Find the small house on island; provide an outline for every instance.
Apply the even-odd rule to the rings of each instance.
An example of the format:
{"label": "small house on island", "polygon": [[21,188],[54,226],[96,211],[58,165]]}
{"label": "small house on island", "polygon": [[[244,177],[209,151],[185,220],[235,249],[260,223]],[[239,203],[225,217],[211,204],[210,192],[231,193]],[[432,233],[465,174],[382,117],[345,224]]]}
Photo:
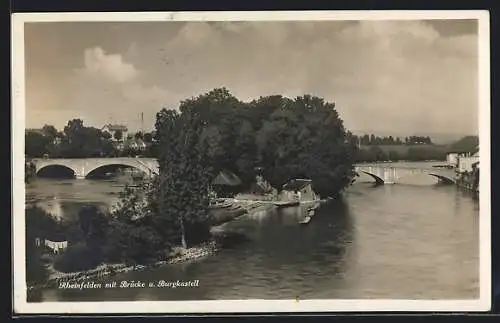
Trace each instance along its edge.
{"label": "small house on island", "polygon": [[308,179],[293,179],[284,185],[278,197],[278,201],[289,202],[295,201],[302,202],[306,202],[317,201],[319,198],[312,188],[312,180]]}
{"label": "small house on island", "polygon": [[221,171],[211,183],[211,190],[215,193],[217,197],[230,197],[237,193],[242,184],[242,183],[239,177],[233,173],[229,171]]}

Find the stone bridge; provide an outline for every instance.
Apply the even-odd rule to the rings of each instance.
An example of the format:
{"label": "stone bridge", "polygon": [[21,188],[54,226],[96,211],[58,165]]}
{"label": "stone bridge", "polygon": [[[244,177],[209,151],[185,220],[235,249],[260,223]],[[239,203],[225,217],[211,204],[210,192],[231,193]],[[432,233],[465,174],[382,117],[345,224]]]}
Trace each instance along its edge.
{"label": "stone bridge", "polygon": [[357,173],[364,173],[372,177],[377,185],[386,184],[394,184],[399,182],[401,178],[417,174],[425,174],[431,176],[436,177],[440,183],[449,184],[455,184],[456,182],[454,169],[438,168],[427,169],[423,168],[398,167],[380,166],[365,166],[359,165],[354,168]]}
{"label": "stone bridge", "polygon": [[42,169],[49,167],[62,167],[71,170],[77,179],[84,179],[92,172],[102,167],[115,165],[118,166],[125,166],[137,169],[145,173],[146,175],[151,177],[159,172],[159,166],[157,160],[154,158],[131,158],[125,157],[123,158],[77,158],[65,159],[33,159],[32,161],[35,166],[37,175]]}

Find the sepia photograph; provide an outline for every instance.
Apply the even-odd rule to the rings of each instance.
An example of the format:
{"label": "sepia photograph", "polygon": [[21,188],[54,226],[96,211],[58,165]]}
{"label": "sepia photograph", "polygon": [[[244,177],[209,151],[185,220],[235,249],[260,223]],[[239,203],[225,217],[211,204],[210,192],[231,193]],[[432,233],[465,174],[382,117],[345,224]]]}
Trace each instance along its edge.
{"label": "sepia photograph", "polygon": [[77,13],[12,14],[13,229],[14,311],[20,313],[211,313],[390,311],[488,311],[491,306],[489,17],[487,11],[369,11]]}

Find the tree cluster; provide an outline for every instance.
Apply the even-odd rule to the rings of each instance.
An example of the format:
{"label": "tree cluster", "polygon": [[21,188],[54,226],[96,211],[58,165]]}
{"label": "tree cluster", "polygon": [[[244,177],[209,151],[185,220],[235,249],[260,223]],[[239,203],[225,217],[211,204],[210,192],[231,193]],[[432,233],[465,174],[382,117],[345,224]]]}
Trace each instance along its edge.
{"label": "tree cluster", "polygon": [[184,247],[209,239],[209,196],[213,179],[222,171],[234,172],[242,181],[241,190],[246,190],[253,184],[258,174],[278,190],[292,178],[312,178],[314,188],[322,197],[333,196],[349,184],[353,175],[353,151],[346,139],[346,132],[333,104],[326,102],[320,98],[307,95],[293,99],[278,96],[262,97],[247,103],[239,100],[223,87],[181,102],[178,110],[163,109],[157,114],[155,140],[158,150],[159,176],[155,178],[148,199],[149,217],[153,224],[152,228],[160,236],[173,238],[172,244],[181,242]]}
{"label": "tree cluster", "polygon": [[383,137],[372,134],[365,134],[361,136],[353,135],[351,133],[350,140],[351,143],[360,146],[378,146],[385,145],[383,146],[406,145],[433,145],[431,138],[428,136],[409,136],[402,138],[403,137],[383,136]]}
{"label": "tree cluster", "polygon": [[130,144],[132,137],[126,139],[124,146],[120,149],[114,142],[121,141],[123,136],[122,131],[116,131],[113,136],[109,133],[98,128],[85,126],[81,119],[74,119],[69,121],[62,131],[58,131],[54,126],[46,125],[39,131],[27,131],[25,134],[25,153],[28,158],[40,158],[46,155],[52,158],[78,158],[103,157],[134,156],[140,154],[151,156],[153,153],[150,148],[153,140],[153,134],[139,132],[134,135],[134,138],[143,140],[147,146],[145,151]]}
{"label": "tree cluster", "polygon": [[[248,102],[243,102],[234,97],[226,88],[220,88],[181,103],[178,118],[181,129],[185,129],[186,122],[181,120],[194,118],[198,134],[197,141],[190,150],[204,157],[204,167],[210,169],[210,179],[224,170],[233,172],[241,178],[244,184],[241,189],[246,189],[255,181],[255,177],[259,172],[274,187],[279,190],[290,179],[299,177],[312,179],[317,192],[324,197],[335,195],[349,183],[354,159],[353,152],[347,141],[347,133],[334,105],[317,97],[306,95],[292,99],[277,95],[264,97]],[[177,143],[182,137],[181,130],[168,131],[164,129],[175,129],[170,122],[167,126],[161,122],[165,115],[177,115],[171,110],[164,109],[158,114],[156,131],[157,141],[164,151],[159,154],[160,172],[176,163],[165,161],[173,156],[170,152],[178,148],[171,148],[175,143],[182,148],[182,143]],[[203,163],[195,162],[196,166]]]}

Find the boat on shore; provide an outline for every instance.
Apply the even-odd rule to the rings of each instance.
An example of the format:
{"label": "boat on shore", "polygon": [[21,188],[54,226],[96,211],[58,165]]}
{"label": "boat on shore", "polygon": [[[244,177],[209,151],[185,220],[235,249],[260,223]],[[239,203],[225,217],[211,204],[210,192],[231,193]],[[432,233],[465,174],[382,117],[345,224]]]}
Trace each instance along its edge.
{"label": "boat on shore", "polygon": [[300,205],[300,201],[278,201],[274,202],[274,205],[279,208],[283,208],[296,206]]}
{"label": "boat on shore", "polygon": [[218,200],[213,200],[209,206],[209,209],[213,210],[220,209],[225,209],[230,208],[234,204],[229,201],[227,201],[223,199],[216,199]]}
{"label": "boat on shore", "polygon": [[315,214],[315,210],[318,206],[319,205],[314,205],[312,206],[307,208],[306,212],[307,212],[306,216],[300,222],[299,220],[299,224],[308,224],[311,220],[312,218]]}
{"label": "boat on shore", "polygon": [[306,217],[298,223],[301,224],[308,224],[311,220],[312,217],[310,215],[306,215]]}

